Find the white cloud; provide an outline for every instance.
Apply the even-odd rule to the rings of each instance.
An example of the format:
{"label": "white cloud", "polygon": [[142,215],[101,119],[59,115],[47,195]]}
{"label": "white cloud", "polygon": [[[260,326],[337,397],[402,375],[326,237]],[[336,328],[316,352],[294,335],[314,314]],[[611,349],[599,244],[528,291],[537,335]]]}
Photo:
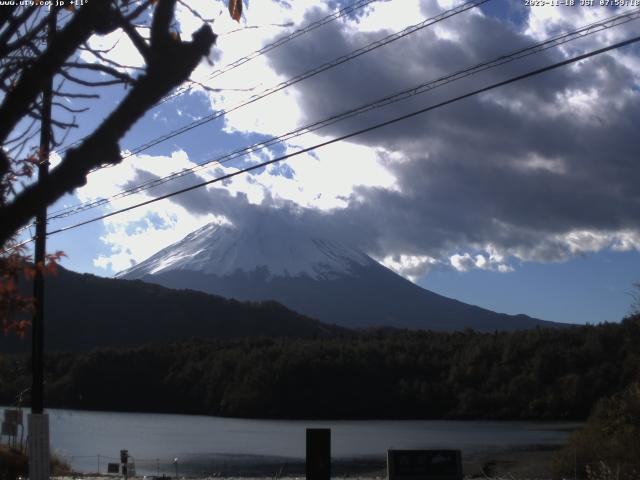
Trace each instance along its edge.
{"label": "white cloud", "polygon": [[[210,77],[219,69],[258,50],[274,40],[288,34],[294,28],[284,29],[278,25],[293,25],[297,27],[303,24],[304,15],[313,9],[319,13],[315,15],[325,15],[329,13],[325,6],[318,6],[316,2],[306,1],[292,2],[288,8],[278,2],[268,1],[252,2],[239,25],[225,14],[216,17],[214,29],[219,36],[216,50],[217,58],[213,65],[202,62],[191,77],[218,91],[214,92],[207,92],[213,110],[230,110],[248,101],[253,95],[261,95],[266,89],[270,89],[286,79],[270,67],[266,56],[259,56],[244,64],[212,79]],[[282,90],[225,116],[225,123],[228,132],[249,132],[268,134],[278,134],[286,132],[299,125],[300,114],[295,91]],[[202,23],[196,19],[184,8],[179,8],[177,16],[182,30],[192,31]],[[199,1],[191,7],[199,9],[201,3],[204,11],[212,15],[219,6],[209,1]],[[200,87],[194,87],[195,91],[203,91]]]}
{"label": "white cloud", "polygon": [[457,270],[463,272],[470,270],[476,266],[475,262],[473,258],[469,253],[462,254],[464,255],[459,254],[455,254],[450,257],[450,262],[452,267]]}
{"label": "white cloud", "polygon": [[420,21],[424,16],[420,5],[421,1],[411,0],[403,0],[401,7],[393,2],[375,2],[364,17],[359,18],[358,23],[347,24],[350,28],[347,31],[362,33],[371,32],[378,33],[385,32],[387,33],[401,30]]}
{"label": "white cloud", "polygon": [[195,230],[211,222],[217,221],[223,223],[225,218],[213,215],[198,216],[192,215],[184,209],[167,201],[161,201],[146,209],[135,210],[122,215],[117,218],[111,217],[105,220],[106,233],[99,238],[110,248],[110,255],[101,254],[94,261],[94,266],[116,272],[123,270],[145,259]]}
{"label": "white cloud", "polygon": [[609,248],[618,251],[628,251],[634,249],[640,250],[640,232],[636,231],[611,232],[583,231],[573,231],[559,237],[559,241],[565,243],[572,254],[594,253]]}
{"label": "white cloud", "polygon": [[513,271],[513,267],[506,263],[505,256],[501,253],[492,245],[487,245],[482,253],[477,253],[473,255],[467,252],[460,254],[454,254],[449,257],[449,264],[456,270],[460,272],[465,272],[475,269],[491,271],[497,271],[501,273],[507,273]]}
{"label": "white cloud", "polygon": [[547,5],[531,7],[528,11],[529,15],[527,28],[525,29],[524,33],[533,37],[541,40],[557,33],[559,29],[568,26],[577,26],[584,25],[595,22],[596,20],[613,15],[611,10],[597,5],[588,7],[584,6],[578,6],[574,7],[566,6],[557,6]]}
{"label": "white cloud", "polygon": [[378,260],[381,264],[414,282],[429,272],[430,269],[440,264],[438,259],[425,255],[392,254]]}
{"label": "white cloud", "polygon": [[[111,196],[121,192],[128,184],[136,179],[140,170],[161,177],[195,166],[189,160],[185,152],[180,149],[167,156],[137,155],[126,159],[116,166],[100,169],[89,175],[87,184],[75,191],[76,196],[83,202]],[[129,152],[123,152],[125,156]]]}
{"label": "white cloud", "polygon": [[[341,143],[332,145],[312,155],[308,154],[267,168],[258,173],[236,176],[227,181],[206,187],[207,191],[225,190],[235,197],[246,198],[250,203],[260,205],[267,197],[274,202],[290,201],[305,208],[327,210],[346,207],[355,189],[362,186],[393,187],[394,178],[381,163],[378,152],[356,144]],[[104,220],[106,232],[101,238],[111,251],[108,255],[102,254],[93,262],[98,267],[118,271],[142,260],[159,250],[179,240],[191,231],[211,221],[224,219],[213,205],[209,212],[189,210],[180,205],[180,198],[163,200]],[[140,183],[194,167],[184,151],[175,151],[169,156],[138,155],[126,160],[120,165],[98,171],[91,175],[86,185],[76,192],[82,202],[111,196]],[[112,211],[152,199],[156,195],[178,188],[171,182],[162,186],[114,200],[107,209]],[[182,178],[187,186],[235,172],[237,168],[219,164]],[[280,173],[283,165],[287,165],[292,173],[291,179]],[[297,151],[300,147],[289,146],[287,151]]]}
{"label": "white cloud", "polygon": [[[629,79],[640,80],[640,63],[629,52],[617,52],[525,84],[520,84],[441,110],[440,114],[422,118],[348,142],[341,142],[254,173],[233,178],[223,186],[233,198],[255,204],[292,202],[301,207],[330,213],[363,226],[361,231],[377,235],[369,243],[382,263],[413,280],[439,265],[462,271],[475,269],[510,272],[510,261],[557,261],[593,251],[640,249],[640,237],[625,204],[634,200],[631,177],[620,173],[628,170],[629,147],[613,137],[630,123],[625,119],[640,96]],[[331,72],[272,95],[226,116],[225,132],[275,136],[374,98],[444,72],[454,60],[461,67],[531,42],[611,14],[609,9],[532,8],[522,33],[492,22],[477,11],[467,12],[414,36],[411,41],[378,50]],[[220,34],[213,67],[203,61],[193,77],[221,91],[207,94],[212,109],[233,108],[261,91],[346,52],[344,46],[358,47],[460,2],[404,0],[400,9],[396,2],[374,2],[359,19],[344,19],[302,37],[272,54],[263,56],[209,81],[211,72],[291,31],[270,24],[295,23],[295,28],[329,13],[325,3],[297,0],[292,2],[252,1],[240,26],[228,18],[222,2],[195,0],[189,4],[208,17],[215,17],[214,30]],[[215,210],[194,212],[175,200],[166,200],[125,215],[106,219],[103,240],[112,252],[98,258],[95,264],[117,270],[138,261],[212,219],[223,220]],[[81,200],[110,195],[149,176],[161,176],[194,165],[184,151],[165,156],[137,156],[116,167],[92,174],[88,184],[77,192]],[[359,117],[348,122],[292,140],[284,148],[287,154],[361,127]],[[564,53],[601,44],[624,35],[617,29],[565,47]],[[184,38],[202,23],[181,6],[177,16]],[[200,171],[191,178],[202,181],[237,170],[230,166],[220,166]],[[112,208],[152,198],[152,191],[127,197]],[[536,59],[542,64],[559,56],[550,50]],[[253,163],[272,157],[272,151],[249,156]],[[381,109],[366,121],[385,119],[392,113]],[[205,191],[213,195],[223,187],[217,184]],[[426,100],[418,96],[411,105],[424,106]],[[134,52],[117,53],[123,60]]]}
{"label": "white cloud", "polygon": [[[143,67],[145,64],[144,59],[126,34],[121,30],[116,30],[108,35],[95,35],[90,38],[88,42],[89,47],[97,51],[104,52],[100,54],[105,58],[126,67]],[[99,59],[87,51],[82,51],[79,56],[85,61],[90,63],[99,62],[108,63]],[[144,36],[148,33],[143,29],[138,29],[139,33]],[[111,63],[107,65],[113,66]]]}

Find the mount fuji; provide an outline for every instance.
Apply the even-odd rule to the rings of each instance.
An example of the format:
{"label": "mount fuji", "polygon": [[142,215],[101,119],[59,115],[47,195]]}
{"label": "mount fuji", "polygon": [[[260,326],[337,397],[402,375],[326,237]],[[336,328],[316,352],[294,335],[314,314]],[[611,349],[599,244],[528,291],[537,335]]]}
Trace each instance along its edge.
{"label": "mount fuji", "polygon": [[180,241],[158,252],[146,260],[116,275],[124,279],[137,279],[175,289],[190,289],[245,301],[275,300],[300,313],[327,323],[353,328],[384,326],[403,328],[451,331],[469,327],[479,331],[510,330],[559,325],[522,315],[510,315],[498,313],[451,299],[421,288],[385,267],[358,249],[307,230],[292,220],[266,218],[240,225],[210,224],[193,232]]}

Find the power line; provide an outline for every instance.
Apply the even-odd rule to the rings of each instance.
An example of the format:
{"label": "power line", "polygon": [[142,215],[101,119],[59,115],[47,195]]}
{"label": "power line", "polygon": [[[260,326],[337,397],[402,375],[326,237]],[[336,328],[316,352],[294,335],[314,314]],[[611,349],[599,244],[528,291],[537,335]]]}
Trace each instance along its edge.
{"label": "power line", "polygon": [[[486,3],[492,0],[472,0],[454,8],[445,11],[437,15],[373,42],[324,64],[265,90],[261,94],[252,96],[247,100],[233,107],[206,116],[189,124],[174,130],[132,149],[128,154],[123,156],[123,160],[142,152],[169,139],[173,138],[239,109],[306,79],[344,63],[413,33],[461,13]],[[105,167],[98,167],[95,171]]]}
{"label": "power line", "polygon": [[185,126],[167,133],[133,149],[122,158],[130,157],[170,139],[210,122],[291,86],[356,58],[367,53],[387,45],[395,41],[461,13],[486,3],[491,0],[472,0],[449,10],[392,34],[324,64],[289,79],[265,90],[258,95],[254,95],[247,100],[235,106],[206,116]]}
{"label": "power line", "polygon": [[[267,45],[216,70],[210,74],[207,80],[213,79],[248,62],[277,48],[300,36],[308,33],[322,26],[352,13],[358,9],[368,5],[379,0],[363,0],[350,6],[346,7],[307,25]],[[158,103],[163,103],[185,93],[191,89],[193,85],[178,91],[162,100]]]}
{"label": "power line", "polygon": [[[225,109],[209,115],[180,128],[167,133],[133,149],[126,155],[122,156],[123,160],[144,151],[169,139],[173,138],[239,109],[306,79],[347,62],[376,49],[454,16],[481,5],[492,0],[472,0],[453,8],[445,11],[383,38],[335,59],[322,65],[265,90],[261,94],[252,96],[248,100],[229,109]],[[57,211],[52,218],[58,218],[61,211]],[[105,167],[98,167],[94,172]]]}
{"label": "power line", "polygon": [[[283,37],[255,51],[233,61],[217,69],[208,76],[207,81],[216,78],[251,61],[256,58],[284,45],[294,39],[310,32],[322,26],[332,22],[350,14],[357,10],[379,0],[361,0],[351,5],[343,8],[316,21],[306,25]],[[193,82],[189,86],[178,90],[172,94],[168,95],[159,101],[154,107],[186,93],[193,88]],[[64,153],[71,148],[85,140],[86,136],[58,150],[58,154]]]}
{"label": "power line", "polygon": [[468,98],[483,93],[574,63],[603,53],[629,45],[640,41],[640,35],[626,40],[540,68],[510,78],[427,107],[394,118],[341,136],[276,158],[203,182],[124,208],[49,232],[50,235],[61,233],[147,205],[212,184],[224,181],[234,177],[320,148],[360,135],[397,123]]}
{"label": "power line", "polygon": [[[492,0],[472,0],[453,8],[445,11],[440,14],[408,27],[398,32],[394,33],[326,63],[264,90],[259,94],[252,96],[247,100],[233,107],[210,114],[179,128],[153,139],[146,143],[133,148],[122,159],[128,158],[177,136],[178,136],[258,101],[293,85],[368,53],[430,26],[488,2]],[[105,167],[99,167],[92,171],[98,170]]]}
{"label": "power line", "polygon": [[164,177],[148,181],[125,190],[111,196],[79,204],[59,210],[50,216],[49,220],[64,218],[105,204],[117,199],[124,198],[130,195],[141,192],[206,168],[212,164],[222,164],[251,153],[334,124],[338,122],[412,97],[476,74],[529,56],[558,46],[629,22],[640,18],[640,8],[632,11],[617,15],[589,24],[571,32],[555,36],[539,43],[507,53],[496,58],[396,93],[384,97],[375,101],[299,128],[279,136],[234,151],[217,158],[205,161],[188,169],[172,173]]}
{"label": "power line", "polygon": [[[232,108],[220,111],[202,118],[178,129],[174,130],[143,145],[136,147],[121,158],[123,160],[137,154],[169,139],[175,137],[214,120],[286,88],[292,85],[349,61],[376,49],[454,16],[481,5],[492,0],[472,0],[453,8],[445,11],[437,15],[373,42],[331,61],[263,91],[260,95],[255,95],[246,101]],[[90,173],[112,166],[112,164],[94,169]],[[60,210],[52,214],[57,215]]]}

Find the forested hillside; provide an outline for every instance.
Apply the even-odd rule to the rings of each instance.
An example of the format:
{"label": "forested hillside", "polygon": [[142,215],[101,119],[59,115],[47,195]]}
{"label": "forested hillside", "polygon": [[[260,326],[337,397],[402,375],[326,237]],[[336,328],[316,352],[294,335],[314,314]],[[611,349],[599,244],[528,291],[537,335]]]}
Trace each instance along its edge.
{"label": "forested hillside", "polygon": [[[640,316],[634,316],[618,324],[486,334],[469,331],[453,333],[374,331],[362,335],[311,339],[279,339],[257,338],[234,341],[188,341],[166,346],[151,345],[127,349],[104,349],[82,354],[58,354],[47,357],[47,404],[51,406],[92,409],[197,413],[216,415],[287,418],[491,418],[502,419],[584,419],[600,397],[620,391],[640,376]],[[0,403],[12,403],[15,393],[29,385],[26,360],[19,357],[3,356],[0,361]]]}
{"label": "forested hillside", "polygon": [[[48,279],[45,301],[46,315],[45,344],[48,351],[87,351],[98,346],[135,346],[150,342],[169,343],[193,337],[206,338],[233,338],[255,335],[282,337],[305,337],[334,335],[347,331],[342,328],[328,325],[299,314],[274,301],[258,302],[242,302],[190,290],[174,290],[138,281],[103,278],[88,274],[80,274],[60,268],[58,274]],[[0,336],[0,353],[31,351],[30,339],[21,340],[14,336]]]}

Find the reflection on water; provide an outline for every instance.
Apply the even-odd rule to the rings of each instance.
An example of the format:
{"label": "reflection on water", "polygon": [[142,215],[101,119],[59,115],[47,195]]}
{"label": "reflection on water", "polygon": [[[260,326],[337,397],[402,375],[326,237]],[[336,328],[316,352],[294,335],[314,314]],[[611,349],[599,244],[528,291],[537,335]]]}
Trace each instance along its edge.
{"label": "reflection on water", "polygon": [[106,472],[107,462],[117,462],[120,449],[127,449],[135,461],[138,474],[156,475],[161,474],[174,475],[176,467],[179,474],[224,472],[228,474],[242,470],[243,474],[276,474],[280,468],[286,468],[289,474],[301,468],[305,452],[305,429],[309,427],[327,427],[332,429],[332,455],[337,465],[358,462],[364,465],[382,466],[387,448],[459,448],[466,456],[488,451],[536,446],[553,447],[563,443],[571,430],[579,425],[574,423],[529,422],[447,421],[291,421],[234,419],[200,416],[73,411],[50,409],[51,446],[54,452],[68,460],[78,472]]}

